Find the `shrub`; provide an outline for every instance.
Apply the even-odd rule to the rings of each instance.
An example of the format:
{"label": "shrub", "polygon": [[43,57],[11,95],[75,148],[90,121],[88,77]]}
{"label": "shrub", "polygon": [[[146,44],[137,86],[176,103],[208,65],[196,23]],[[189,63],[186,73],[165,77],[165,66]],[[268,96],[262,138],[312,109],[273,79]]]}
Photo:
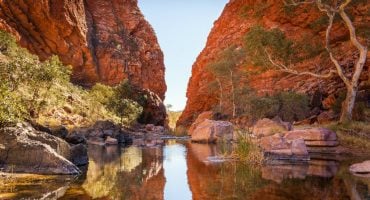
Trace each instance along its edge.
{"label": "shrub", "polygon": [[114,94],[114,90],[112,87],[98,83],[94,85],[90,91],[89,94],[93,100],[94,100],[104,105],[107,105],[109,101],[109,100]]}
{"label": "shrub", "polygon": [[272,118],[278,115],[282,120],[287,121],[298,121],[308,117],[310,109],[309,99],[307,95],[295,93],[296,92],[282,92],[269,96],[270,95],[260,97],[256,95],[250,95],[250,97],[246,104],[247,104],[247,109],[245,109],[244,115],[250,116],[254,121],[259,119],[266,118]]}
{"label": "shrub", "polygon": [[310,109],[309,99],[307,95],[300,94],[293,92],[280,92],[282,93],[278,93],[276,97],[279,99],[280,108],[277,116],[281,118],[286,121],[298,121],[308,117],[308,116]]}
{"label": "shrub", "polygon": [[10,91],[6,85],[2,83],[0,83],[0,127],[13,124],[22,121],[25,117],[26,119],[28,114],[27,112],[24,103],[20,97]]}
{"label": "shrub", "polygon": [[281,30],[276,28],[271,30],[267,30],[260,26],[253,26],[250,30],[244,37],[244,44],[247,54],[248,58],[253,65],[257,66],[266,67],[270,67],[271,65],[267,58],[267,50],[271,55],[271,56],[280,60],[286,64],[290,62],[295,62],[296,53],[293,48],[293,42],[287,39],[285,35]]}
{"label": "shrub", "polygon": [[[117,86],[113,89],[113,95],[108,99],[107,104],[106,103],[108,109],[113,112],[120,117],[121,121],[121,124],[126,123],[126,124],[130,124],[134,122],[138,119],[141,114],[143,110],[143,108],[140,103],[131,99],[129,99],[134,97],[134,90],[132,86],[127,82],[129,81],[123,81],[122,83]],[[144,101],[141,99],[139,99],[139,101]]]}

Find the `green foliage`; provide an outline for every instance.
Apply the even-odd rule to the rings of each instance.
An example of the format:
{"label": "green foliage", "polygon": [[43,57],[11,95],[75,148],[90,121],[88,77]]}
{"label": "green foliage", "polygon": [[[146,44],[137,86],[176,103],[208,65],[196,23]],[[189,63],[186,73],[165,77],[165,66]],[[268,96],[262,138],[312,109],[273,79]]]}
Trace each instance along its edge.
{"label": "green foliage", "polygon": [[308,96],[292,92],[281,92],[271,96],[264,96],[260,97],[253,94],[251,94],[248,100],[244,109],[244,115],[251,116],[252,120],[256,120],[264,118],[272,118],[278,116],[285,121],[298,121],[306,118],[309,113],[310,109],[309,100]]}
{"label": "green foliage", "polygon": [[[104,104],[109,93],[109,87],[97,86],[90,92],[70,83],[71,68],[62,64],[57,56],[52,56],[47,60],[42,62],[35,56],[29,53],[26,49],[19,47],[16,43],[15,39],[6,32],[0,31],[0,126],[11,124],[25,120],[31,119],[36,120],[43,124],[61,125],[68,122],[67,126],[81,126],[77,123],[94,123],[94,121],[108,119],[116,121],[117,117],[106,109]],[[62,107],[70,107],[72,111],[65,112]],[[84,118],[78,122],[75,118],[79,119]]]}
{"label": "green foliage", "polygon": [[280,104],[280,108],[278,114],[279,117],[286,121],[298,121],[303,119],[306,118],[309,113],[310,109],[309,104],[309,100],[308,96],[305,95],[292,92],[282,92],[276,95],[278,99]]}
{"label": "green foliage", "polygon": [[311,29],[316,30],[314,31],[318,31],[322,29],[328,25],[329,21],[328,17],[325,15],[324,15],[320,17],[313,22],[309,25]]}
{"label": "green foliage", "polygon": [[[122,83],[115,87],[113,91],[113,95],[108,99],[107,105],[108,109],[115,113],[117,115],[121,118],[121,123],[131,124],[137,120],[141,114],[143,110],[143,108],[140,103],[131,99],[134,95],[134,90],[132,86],[130,85],[128,81],[123,81]],[[139,99],[139,101],[144,101],[141,99]]]}
{"label": "green foliage", "polygon": [[286,38],[285,34],[281,30],[276,28],[271,30],[267,30],[260,26],[253,26],[250,30],[244,37],[244,44],[247,54],[247,58],[252,64],[256,66],[267,67],[271,66],[271,64],[267,58],[267,51],[273,57],[286,64],[290,63],[295,61],[296,53],[293,48],[293,42]]}
{"label": "green foliage", "polygon": [[98,83],[97,82],[91,89],[89,93],[91,97],[91,98],[100,103],[104,105],[108,104],[108,103],[110,99],[114,94],[114,90],[112,87]]}
{"label": "green foliage", "polygon": [[297,7],[298,6],[292,5],[284,4],[283,9],[284,13],[288,16],[293,16]]}
{"label": "green foliage", "polygon": [[12,94],[8,87],[4,84],[0,82],[0,127],[13,124],[14,123],[22,121],[25,118],[27,118],[28,113],[27,113],[24,102],[22,102],[22,100],[19,96]]}
{"label": "green foliage", "polygon": [[265,2],[260,2],[252,4],[245,5],[241,8],[240,12],[240,16],[245,18],[249,16],[251,16],[255,18],[259,19],[263,17],[264,13],[269,6],[270,8],[270,6],[267,1],[263,1]]}

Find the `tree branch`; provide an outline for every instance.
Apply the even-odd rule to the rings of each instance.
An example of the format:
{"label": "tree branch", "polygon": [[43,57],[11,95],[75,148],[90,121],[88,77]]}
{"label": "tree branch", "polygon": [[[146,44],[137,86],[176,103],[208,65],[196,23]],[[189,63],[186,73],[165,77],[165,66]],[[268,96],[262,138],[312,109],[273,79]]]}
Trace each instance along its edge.
{"label": "tree branch", "polygon": [[335,70],[331,70],[326,74],[319,74],[307,71],[300,72],[296,70],[293,70],[292,68],[285,65],[281,63],[279,63],[273,60],[271,56],[265,48],[265,51],[270,62],[270,63],[276,67],[281,71],[296,75],[307,75],[318,78],[325,79],[331,78],[336,72]]}
{"label": "tree branch", "polygon": [[304,4],[310,4],[315,3],[316,0],[304,1],[300,1],[290,0],[290,3],[286,3],[288,2],[284,0],[284,4],[287,6],[296,6]]}

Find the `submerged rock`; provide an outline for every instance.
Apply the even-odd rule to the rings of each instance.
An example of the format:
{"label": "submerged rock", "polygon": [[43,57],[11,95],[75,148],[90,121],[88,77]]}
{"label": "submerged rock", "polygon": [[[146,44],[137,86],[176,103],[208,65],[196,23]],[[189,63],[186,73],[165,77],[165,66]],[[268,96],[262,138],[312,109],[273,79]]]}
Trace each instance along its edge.
{"label": "submerged rock", "polygon": [[218,141],[223,140],[230,141],[234,139],[233,127],[232,123],[224,121],[205,120],[197,126],[191,136],[191,140],[194,142],[210,143],[214,143]]}
{"label": "submerged rock", "polygon": [[26,124],[20,124],[16,127],[9,127],[0,129],[0,166],[3,170],[8,171],[23,173],[52,174],[77,174],[81,171],[70,161],[66,159],[71,157],[71,149],[68,143],[61,139],[44,132],[38,131]]}

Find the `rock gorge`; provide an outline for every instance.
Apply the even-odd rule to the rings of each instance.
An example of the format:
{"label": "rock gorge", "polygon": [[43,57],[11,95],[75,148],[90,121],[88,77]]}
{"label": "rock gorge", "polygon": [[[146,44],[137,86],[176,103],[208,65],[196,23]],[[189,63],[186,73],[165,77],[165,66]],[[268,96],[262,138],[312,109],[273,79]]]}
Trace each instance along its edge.
{"label": "rock gorge", "polygon": [[120,83],[123,79],[127,79],[133,84],[141,88],[151,90],[163,100],[165,96],[166,88],[164,77],[165,71],[162,52],[157,41],[154,31],[150,25],[144,18],[138,7],[137,0],[59,0],[42,0],[38,1],[28,0],[1,0],[0,5],[0,29],[5,30],[13,34],[22,46],[25,47],[33,53],[38,55],[42,61],[53,55],[58,55],[62,62],[73,67],[72,79],[74,83],[88,87],[97,82],[112,85]]}
{"label": "rock gorge", "polygon": [[[192,74],[188,84],[187,95],[188,100],[184,111],[176,126],[182,126],[189,127],[199,114],[212,109],[218,104],[218,96],[217,92],[209,92],[208,84],[214,80],[214,78],[211,73],[207,71],[207,65],[218,59],[220,51],[232,45],[242,46],[244,36],[253,27],[257,25],[270,29],[277,28],[284,32],[287,37],[294,41],[314,41],[323,46],[325,39],[325,32],[327,24],[325,20],[326,15],[318,10],[315,5],[303,5],[296,7],[289,7],[281,0],[277,1],[273,0],[231,0],[226,6],[222,14],[216,22],[208,38],[206,46],[198,57],[192,68]],[[242,65],[240,69],[249,69],[258,71],[247,79],[237,83],[237,85],[247,84],[259,94],[270,94],[280,91],[292,90],[299,93],[304,93],[312,96],[319,90],[322,95],[321,100],[327,101],[334,98],[338,98],[339,92],[345,90],[343,82],[336,76],[329,79],[319,79],[308,76],[297,76],[281,72],[272,68],[265,71],[260,71],[256,67]],[[346,67],[346,72],[350,73],[354,63],[358,56],[356,52],[348,40],[348,30],[337,21],[334,25],[331,36],[331,44],[335,49],[341,65]],[[369,45],[369,33],[368,25],[370,21],[369,3],[366,1],[353,1],[351,7],[348,11],[353,18],[355,26],[361,39],[362,43]],[[300,62],[295,66],[297,70],[305,71],[309,70],[315,72],[325,72],[334,67],[330,60],[321,58],[326,49],[318,55]],[[370,74],[369,62],[366,63],[361,79],[360,90],[364,90],[369,88],[369,72]],[[231,105],[230,100],[225,99],[227,105]],[[340,57],[338,53],[341,52]],[[370,55],[368,52],[368,59]]]}

